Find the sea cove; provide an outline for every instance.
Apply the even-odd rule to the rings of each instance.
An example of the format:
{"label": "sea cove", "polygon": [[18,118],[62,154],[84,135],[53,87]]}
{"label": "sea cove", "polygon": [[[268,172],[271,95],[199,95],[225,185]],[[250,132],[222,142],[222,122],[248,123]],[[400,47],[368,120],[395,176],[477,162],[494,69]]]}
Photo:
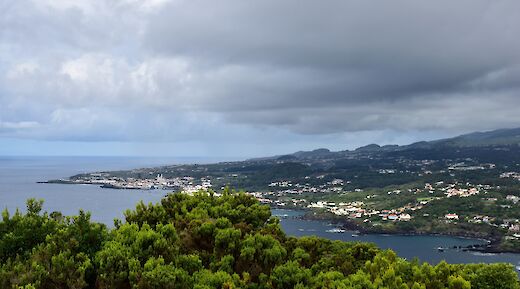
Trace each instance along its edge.
{"label": "sea cove", "polygon": [[[493,254],[468,251],[457,249],[453,247],[466,247],[474,245],[485,244],[484,240],[444,236],[412,236],[380,234],[360,234],[356,231],[334,232],[338,226],[327,221],[307,220],[298,217],[304,214],[300,211],[274,209],[272,214],[281,217],[281,225],[286,233],[293,236],[299,236],[314,235],[334,240],[366,242],[374,243],[381,248],[394,250],[400,256],[410,260],[414,258],[434,264],[444,260],[450,263],[478,263],[507,262],[516,266],[520,265],[520,254],[505,253]],[[439,248],[444,248],[440,252]]]}

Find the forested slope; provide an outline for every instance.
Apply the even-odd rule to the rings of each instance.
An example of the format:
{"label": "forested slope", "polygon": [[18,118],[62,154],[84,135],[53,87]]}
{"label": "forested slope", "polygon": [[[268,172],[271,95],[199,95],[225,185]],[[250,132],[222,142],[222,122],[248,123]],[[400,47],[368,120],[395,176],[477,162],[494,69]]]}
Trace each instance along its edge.
{"label": "forested slope", "polygon": [[185,194],[170,194],[157,205],[138,204],[136,209],[125,213],[125,221],[117,221],[113,229],[91,221],[89,213],[80,212],[76,217],[65,217],[56,212],[49,213],[42,211],[42,201],[27,201],[27,214],[16,212],[11,216],[5,210],[0,225],[0,288],[359,288],[400,288],[457,289],[520,288],[513,266],[504,264],[491,264],[454,265],[443,262],[435,266],[401,259],[389,250],[381,250],[370,244],[335,241],[314,237],[295,238],[286,236],[281,229],[278,219],[271,217],[269,207],[261,205],[253,198],[245,194],[226,192],[219,198],[211,193],[200,192],[192,196]]}

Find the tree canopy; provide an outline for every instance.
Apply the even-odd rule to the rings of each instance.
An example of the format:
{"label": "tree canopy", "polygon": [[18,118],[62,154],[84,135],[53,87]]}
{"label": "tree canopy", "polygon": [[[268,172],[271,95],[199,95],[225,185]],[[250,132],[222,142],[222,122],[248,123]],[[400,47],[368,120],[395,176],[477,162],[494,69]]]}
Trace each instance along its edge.
{"label": "tree canopy", "polygon": [[157,204],[138,203],[134,210],[125,211],[125,221],[116,220],[113,228],[90,221],[90,213],[80,211],[78,216],[66,217],[57,212],[49,213],[42,210],[43,201],[27,200],[27,213],[15,212],[12,216],[5,209],[0,222],[0,288],[144,288],[196,288],[200,289],[223,288],[279,289],[283,288],[408,289],[487,289],[491,288],[520,289],[517,274],[510,264],[449,264],[442,262],[436,265],[403,260],[390,250],[382,250],[369,243],[334,241],[316,237],[289,237],[284,234],[277,218],[272,217],[268,206],[262,205],[249,195],[227,191],[218,197],[212,192],[201,192],[191,195],[180,193],[168,195]]}

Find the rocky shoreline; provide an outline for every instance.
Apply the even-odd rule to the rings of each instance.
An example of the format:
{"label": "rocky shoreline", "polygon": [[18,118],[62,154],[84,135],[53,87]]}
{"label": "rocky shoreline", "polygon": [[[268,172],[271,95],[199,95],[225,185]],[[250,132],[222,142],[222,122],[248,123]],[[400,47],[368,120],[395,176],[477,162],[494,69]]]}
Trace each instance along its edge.
{"label": "rocky shoreline", "polygon": [[455,246],[450,249],[456,249],[464,251],[478,252],[486,254],[514,253],[516,254],[520,253],[520,248],[517,250],[504,250],[500,248],[501,242],[500,236],[492,236],[485,238],[481,236],[477,236],[470,234],[456,234],[433,232],[410,232],[378,230],[367,228],[356,223],[348,220],[321,215],[310,214],[309,210],[302,210],[308,213],[298,217],[305,220],[317,220],[328,221],[332,223],[337,224],[343,229],[349,231],[355,231],[360,233],[358,234],[386,234],[391,235],[414,236],[444,236],[464,238],[481,240],[485,242],[484,244],[474,244],[466,246]]}

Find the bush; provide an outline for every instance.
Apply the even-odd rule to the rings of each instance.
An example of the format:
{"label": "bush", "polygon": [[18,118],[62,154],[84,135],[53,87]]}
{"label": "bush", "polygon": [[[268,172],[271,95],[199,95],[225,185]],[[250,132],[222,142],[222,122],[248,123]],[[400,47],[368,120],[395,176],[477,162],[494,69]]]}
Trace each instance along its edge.
{"label": "bush", "polygon": [[109,230],[103,225],[90,221],[90,214],[80,211],[78,216],[64,217],[58,212],[48,213],[42,211],[43,201],[28,200],[26,215],[16,212],[12,217],[5,210],[0,225],[0,288],[190,288],[343,288],[434,289],[438,288],[463,289],[520,288],[514,267],[504,264],[481,264],[453,265],[442,262],[436,266],[403,260],[390,250],[380,250],[371,244],[334,241],[316,237],[288,238],[282,231],[278,220],[271,217],[269,207],[261,205],[253,198],[243,193],[226,193],[219,197],[212,193],[200,192],[192,196],[185,194],[169,194],[158,204],[138,204],[136,209],[125,212],[125,222],[118,221],[114,229]]}

